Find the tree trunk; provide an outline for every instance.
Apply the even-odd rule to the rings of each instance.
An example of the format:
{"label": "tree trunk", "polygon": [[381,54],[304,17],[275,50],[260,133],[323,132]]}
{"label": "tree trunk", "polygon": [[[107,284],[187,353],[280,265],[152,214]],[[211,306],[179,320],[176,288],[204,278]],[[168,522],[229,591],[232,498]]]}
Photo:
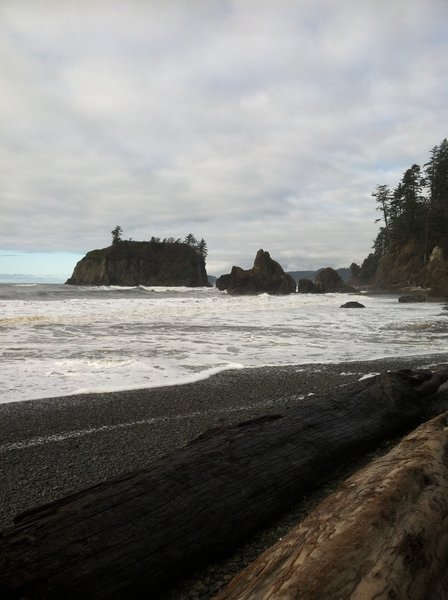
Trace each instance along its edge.
{"label": "tree trunk", "polygon": [[348,479],[299,525],[233,579],[214,600],[291,600],[342,599],[361,600],[375,598],[391,598],[403,600],[429,600],[433,598],[448,598],[448,589],[442,587],[448,580],[445,570],[448,558],[448,411],[421,426],[409,435],[387,455],[374,461]]}
{"label": "tree trunk", "polygon": [[415,424],[424,409],[426,395],[436,391],[448,374],[403,372],[383,374],[337,390],[334,394],[310,398],[281,415],[272,415],[205,434],[189,445],[151,464],[144,469],[95,486],[23,514],[16,518],[14,526],[0,536],[0,590],[2,598],[112,600],[145,597],[211,559],[229,552],[269,519],[280,513],[344,459],[359,453],[363,448]]}

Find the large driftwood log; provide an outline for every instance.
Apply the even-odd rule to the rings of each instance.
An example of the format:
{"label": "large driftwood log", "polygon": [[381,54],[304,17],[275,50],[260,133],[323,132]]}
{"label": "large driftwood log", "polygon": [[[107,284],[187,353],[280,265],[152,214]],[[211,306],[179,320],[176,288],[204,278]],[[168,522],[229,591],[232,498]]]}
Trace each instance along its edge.
{"label": "large driftwood log", "polygon": [[233,579],[214,600],[297,600],[337,599],[366,600],[374,599],[427,600],[448,597],[446,565],[448,560],[448,411],[419,427],[384,457],[378,459],[348,479],[299,525]]}
{"label": "large driftwood log", "polygon": [[9,599],[132,599],[152,593],[199,565],[233,549],[266,521],[285,509],[306,489],[315,484],[341,461],[359,453],[361,449],[417,423],[426,402],[425,396],[437,390],[448,374],[414,373],[406,371],[381,375],[338,390],[332,395],[309,398],[284,414],[266,417],[207,434],[188,446],[151,464],[147,468],[92,487],[19,516],[14,527],[3,532],[0,538],[0,596]]}

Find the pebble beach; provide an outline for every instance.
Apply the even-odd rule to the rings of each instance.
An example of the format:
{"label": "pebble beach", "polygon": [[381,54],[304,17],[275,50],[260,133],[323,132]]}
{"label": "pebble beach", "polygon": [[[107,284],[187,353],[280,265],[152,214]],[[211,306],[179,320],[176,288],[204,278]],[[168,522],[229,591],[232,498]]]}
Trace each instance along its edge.
{"label": "pebble beach", "polygon": [[[241,421],[265,414],[281,411],[298,403],[307,395],[318,395],[381,371],[405,368],[435,368],[448,362],[448,355],[359,362],[268,367],[221,372],[208,379],[187,385],[101,394],[91,394],[0,404],[0,475],[2,483],[0,491],[0,529],[12,526],[14,516],[21,512],[121,474],[142,468],[155,459],[183,446],[206,430],[223,424]],[[299,498],[289,513],[260,533],[235,555],[218,564],[211,565],[161,596],[166,600],[210,598],[239,570],[280,537],[350,472],[346,470],[338,473],[311,497]],[[436,408],[432,405],[432,412],[448,408],[448,389],[439,391]],[[386,445],[377,452],[388,450]],[[350,468],[359,468],[358,462]]]}

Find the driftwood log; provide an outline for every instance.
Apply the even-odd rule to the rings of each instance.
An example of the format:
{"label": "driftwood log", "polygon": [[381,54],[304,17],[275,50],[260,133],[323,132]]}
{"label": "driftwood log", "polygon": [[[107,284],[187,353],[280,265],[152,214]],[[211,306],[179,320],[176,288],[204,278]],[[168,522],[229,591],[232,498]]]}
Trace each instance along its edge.
{"label": "driftwood log", "polygon": [[418,423],[428,395],[435,392],[448,375],[441,373],[403,371],[383,374],[337,390],[334,394],[308,398],[282,415],[274,415],[208,433],[186,447],[150,464],[147,468],[92,487],[18,516],[13,527],[4,531],[0,537],[0,597],[5,599],[50,600],[134,599],[152,594],[198,566],[230,551],[268,520],[281,512],[337,465],[392,434],[408,430]]}
{"label": "driftwood log", "polygon": [[376,460],[349,478],[298,526],[233,579],[214,600],[297,600],[337,599],[366,600],[374,599],[425,600],[448,598],[448,578],[446,568],[448,564],[448,411],[417,428],[384,457]]}

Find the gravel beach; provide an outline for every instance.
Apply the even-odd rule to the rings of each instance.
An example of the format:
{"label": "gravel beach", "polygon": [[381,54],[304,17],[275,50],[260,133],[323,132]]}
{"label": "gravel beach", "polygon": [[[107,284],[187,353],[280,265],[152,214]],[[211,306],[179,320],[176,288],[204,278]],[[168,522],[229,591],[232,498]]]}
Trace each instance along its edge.
{"label": "gravel beach", "polygon": [[[156,458],[184,445],[209,428],[281,410],[298,403],[308,394],[319,394],[357,380],[368,374],[403,368],[432,368],[448,362],[448,355],[344,363],[301,365],[226,371],[205,380],[188,385],[101,394],[94,394],[0,404],[0,476],[2,483],[0,491],[0,529],[8,527],[17,513],[126,472],[141,468]],[[210,598],[236,572],[274,542],[326,495],[350,470],[339,472],[311,497],[298,499],[291,511],[258,535],[236,554],[222,563],[211,565],[163,596],[166,600]],[[444,389],[439,393],[436,411],[448,408],[448,391]]]}

